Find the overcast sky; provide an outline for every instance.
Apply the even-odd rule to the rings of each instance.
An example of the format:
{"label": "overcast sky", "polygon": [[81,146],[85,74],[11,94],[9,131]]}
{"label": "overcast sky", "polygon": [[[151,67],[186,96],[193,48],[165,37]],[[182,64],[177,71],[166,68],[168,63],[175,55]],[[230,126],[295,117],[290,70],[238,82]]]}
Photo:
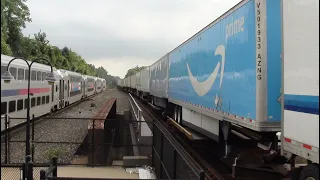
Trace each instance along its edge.
{"label": "overcast sky", "polygon": [[42,0],[28,0],[27,3],[30,10],[32,20],[22,32],[26,35],[32,35],[40,30],[47,32],[47,37],[51,44],[61,48],[67,46],[82,56],[88,63],[92,63],[96,66],[103,66],[111,75],[123,77],[129,69],[137,65],[150,65],[171,50],[196,33],[226,11],[238,3],[241,0],[52,0],[48,1]]}

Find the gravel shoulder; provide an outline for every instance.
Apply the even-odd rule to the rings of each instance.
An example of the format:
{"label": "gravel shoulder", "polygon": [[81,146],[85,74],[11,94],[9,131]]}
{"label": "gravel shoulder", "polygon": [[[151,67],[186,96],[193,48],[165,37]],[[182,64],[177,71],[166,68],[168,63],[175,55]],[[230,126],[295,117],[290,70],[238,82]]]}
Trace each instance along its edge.
{"label": "gravel shoulder", "polygon": [[[110,89],[112,90],[107,90],[96,96],[58,114],[51,116],[58,119],[47,119],[35,124],[35,142],[48,142],[46,143],[34,143],[34,163],[48,163],[50,159],[53,155],[57,155],[59,158],[59,163],[64,163],[69,164],[77,150],[87,134],[87,129],[89,120],[71,119],[64,119],[67,118],[91,118],[110,98],[117,98],[117,113],[121,114],[129,108],[128,103],[128,95],[116,89]],[[10,163],[23,163],[25,158],[25,142],[10,142],[9,152],[10,152]],[[25,129],[11,135],[10,140],[13,141],[25,141]],[[4,144],[1,144],[1,164],[4,163],[5,154],[4,156]],[[54,143],[48,143],[50,142],[56,142]]]}

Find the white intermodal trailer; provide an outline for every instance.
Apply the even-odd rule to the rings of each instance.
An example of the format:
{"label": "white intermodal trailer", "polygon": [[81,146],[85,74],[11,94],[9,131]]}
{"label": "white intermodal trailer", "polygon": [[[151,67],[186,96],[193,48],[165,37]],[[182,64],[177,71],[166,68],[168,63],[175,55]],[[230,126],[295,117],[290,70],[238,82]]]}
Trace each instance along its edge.
{"label": "white intermodal trailer", "polygon": [[293,158],[297,156],[304,158],[308,160],[308,164],[302,168],[299,169],[299,173],[296,173],[294,179],[319,179],[319,0],[282,0],[282,36],[283,42],[282,49],[283,71],[282,102],[283,106],[281,139],[282,139],[281,151],[283,155]]}

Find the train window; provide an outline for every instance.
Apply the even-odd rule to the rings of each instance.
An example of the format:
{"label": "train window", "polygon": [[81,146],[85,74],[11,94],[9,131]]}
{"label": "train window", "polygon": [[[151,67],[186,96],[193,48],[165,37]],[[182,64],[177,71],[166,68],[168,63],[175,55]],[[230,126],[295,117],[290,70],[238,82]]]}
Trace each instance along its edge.
{"label": "train window", "polygon": [[46,73],[44,72],[42,72],[42,81],[44,81],[46,77]]}
{"label": "train window", "polygon": [[42,96],[42,100],[41,104],[46,104],[45,101],[45,96]]}
{"label": "train window", "polygon": [[41,72],[39,71],[37,71],[37,81],[42,81],[41,76]]}
{"label": "train window", "polygon": [[46,98],[46,104],[50,103],[49,102],[49,95],[47,95]]}
{"label": "train window", "polygon": [[10,67],[10,70],[9,70],[11,74],[14,78],[15,79],[17,79],[17,69],[14,67]]}
{"label": "train window", "polygon": [[31,80],[36,81],[36,71],[31,71]]}
{"label": "train window", "polygon": [[7,71],[7,67],[5,66],[1,66],[1,76]]}
{"label": "train window", "polygon": [[17,101],[17,111],[18,111],[23,109],[23,99],[21,99]]}
{"label": "train window", "polygon": [[1,115],[4,114],[8,113],[7,112],[7,102],[1,102]]}
{"label": "train window", "polygon": [[31,98],[31,107],[34,107],[36,102],[36,99],[35,98]]}
{"label": "train window", "polygon": [[41,97],[37,97],[37,104],[38,106],[41,105]]}
{"label": "train window", "polygon": [[18,80],[24,80],[24,69],[19,68],[18,71]]}
{"label": "train window", "polygon": [[24,109],[27,109],[28,105],[27,107],[28,103],[28,99],[25,99],[24,102]]}
{"label": "train window", "polygon": [[16,108],[16,101],[14,100],[15,101],[10,101],[9,104],[9,113],[14,112],[15,112]]}
{"label": "train window", "polygon": [[25,70],[25,80],[28,80],[29,76],[29,70]]}
{"label": "train window", "polygon": [[58,90],[58,86],[56,84],[56,93]]}

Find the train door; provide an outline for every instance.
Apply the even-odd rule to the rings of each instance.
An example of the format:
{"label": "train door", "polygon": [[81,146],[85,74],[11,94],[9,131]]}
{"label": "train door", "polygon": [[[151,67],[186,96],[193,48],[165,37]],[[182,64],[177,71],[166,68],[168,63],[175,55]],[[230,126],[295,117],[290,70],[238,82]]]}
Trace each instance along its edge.
{"label": "train door", "polygon": [[69,101],[68,97],[69,95],[68,91],[69,93],[68,89],[69,85],[69,80],[66,82],[64,82],[64,95],[65,105],[67,105]]}
{"label": "train door", "polygon": [[70,83],[68,79],[68,82],[67,87],[68,85],[67,92],[67,97],[71,96],[70,95],[69,93],[70,91]]}
{"label": "train door", "polygon": [[52,101],[51,102],[55,101],[54,100],[54,96],[55,98],[54,94],[55,90],[54,88],[55,86],[55,82],[51,87],[51,91],[52,95],[51,93]]}
{"label": "train door", "polygon": [[86,85],[85,80],[83,80],[82,83],[82,87],[81,87],[83,95],[82,97],[84,98],[86,93],[85,88],[85,83]]}
{"label": "train door", "polygon": [[64,80],[62,80],[64,79],[60,80],[59,88],[60,86],[59,91],[59,108],[63,108],[64,100]]}

